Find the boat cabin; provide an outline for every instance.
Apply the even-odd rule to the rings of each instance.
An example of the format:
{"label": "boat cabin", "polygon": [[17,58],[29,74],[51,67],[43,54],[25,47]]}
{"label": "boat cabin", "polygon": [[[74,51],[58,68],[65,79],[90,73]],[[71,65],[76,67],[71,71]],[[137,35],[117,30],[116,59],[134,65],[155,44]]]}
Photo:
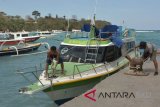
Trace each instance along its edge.
{"label": "boat cabin", "polygon": [[26,43],[27,42],[31,42],[35,41],[41,37],[38,35],[33,35],[33,33],[27,32],[16,32],[14,33],[10,33],[10,36],[11,34],[13,38],[16,39],[24,39]]}
{"label": "boat cabin", "polygon": [[14,36],[10,34],[6,33],[0,33],[0,40],[7,40],[14,39]]}
{"label": "boat cabin", "polygon": [[[122,56],[122,51],[121,47],[116,46],[111,39],[108,39],[109,35],[107,34],[111,33],[122,40],[125,48],[125,51],[129,52],[131,49],[132,51],[135,45],[135,34],[133,29],[127,29],[129,33],[128,34],[127,36],[123,36],[127,34],[124,34],[125,30],[124,31],[120,31],[117,26],[113,25],[115,26],[108,26],[103,28],[99,34],[94,38],[90,38],[90,30],[87,31],[89,32],[83,32],[85,31],[74,33],[72,36],[72,34],[66,37],[62,43],[61,42],[60,49],[61,55],[66,62],[70,61],[70,62],[89,63],[96,63],[111,62],[116,60]],[[85,28],[87,28],[86,26]],[[108,30],[105,30],[106,29]]]}
{"label": "boat cabin", "polygon": [[11,33],[11,36],[12,34],[15,39],[18,38],[22,38],[29,37],[29,32],[14,32],[16,33]]}

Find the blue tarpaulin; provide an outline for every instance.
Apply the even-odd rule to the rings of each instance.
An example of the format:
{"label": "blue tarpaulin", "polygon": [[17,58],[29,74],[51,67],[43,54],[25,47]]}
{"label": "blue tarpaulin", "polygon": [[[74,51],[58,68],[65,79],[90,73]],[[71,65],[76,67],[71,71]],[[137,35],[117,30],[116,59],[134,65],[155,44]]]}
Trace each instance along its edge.
{"label": "blue tarpaulin", "polygon": [[102,32],[117,32],[118,26],[116,25],[107,25],[102,28]]}
{"label": "blue tarpaulin", "polygon": [[[91,25],[87,24],[84,24],[84,25],[81,30],[81,31],[90,32],[91,28]],[[99,34],[99,30],[94,26],[93,25],[94,29],[94,35],[96,38]]]}
{"label": "blue tarpaulin", "polygon": [[113,35],[110,37],[110,39],[114,45],[115,45],[120,48],[123,44],[123,41],[120,37]]}
{"label": "blue tarpaulin", "polygon": [[111,32],[113,33],[113,32],[117,33],[118,27],[117,25],[107,25],[105,26],[101,29],[101,32],[103,33],[100,34],[101,38],[108,38],[110,36],[106,33],[109,32],[107,33]]}
{"label": "blue tarpaulin", "polygon": [[90,27],[91,29],[90,24],[84,24],[81,30],[81,31],[90,32]]}

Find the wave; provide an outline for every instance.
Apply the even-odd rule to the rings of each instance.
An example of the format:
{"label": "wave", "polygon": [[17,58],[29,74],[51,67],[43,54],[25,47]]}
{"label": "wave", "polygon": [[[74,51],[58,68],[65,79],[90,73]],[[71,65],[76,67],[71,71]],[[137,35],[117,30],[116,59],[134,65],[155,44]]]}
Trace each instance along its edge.
{"label": "wave", "polygon": [[136,30],[136,32],[155,32],[152,30]]}

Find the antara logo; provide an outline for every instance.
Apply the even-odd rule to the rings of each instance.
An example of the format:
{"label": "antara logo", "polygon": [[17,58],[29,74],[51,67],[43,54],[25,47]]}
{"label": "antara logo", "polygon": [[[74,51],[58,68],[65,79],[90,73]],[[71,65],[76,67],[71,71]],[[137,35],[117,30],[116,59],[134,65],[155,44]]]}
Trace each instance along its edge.
{"label": "antara logo", "polygon": [[96,90],[97,89],[94,89],[89,92],[85,94],[84,93],[84,97],[85,97],[95,102],[96,102],[95,96]]}
{"label": "antara logo", "polygon": [[[135,98],[135,94],[132,92],[99,92],[101,93],[97,93],[97,98],[100,99],[109,99],[107,98],[111,99],[115,99],[120,98],[126,99]],[[85,97],[91,100],[92,101],[96,102],[96,95],[95,97],[96,93],[96,89],[94,89],[89,92],[85,94],[84,93],[84,97]]]}

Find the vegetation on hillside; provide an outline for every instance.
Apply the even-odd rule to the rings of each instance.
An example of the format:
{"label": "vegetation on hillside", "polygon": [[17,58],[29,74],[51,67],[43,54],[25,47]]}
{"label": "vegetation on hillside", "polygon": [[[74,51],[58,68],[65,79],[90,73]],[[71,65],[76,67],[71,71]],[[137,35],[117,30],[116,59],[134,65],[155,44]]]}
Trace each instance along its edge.
{"label": "vegetation on hillside", "polygon": [[[67,30],[68,23],[68,19],[66,19],[66,16],[60,17],[59,18],[57,14],[56,17],[52,17],[50,13],[48,16],[41,17],[41,13],[40,12],[35,10],[30,14],[32,14],[34,18],[30,17],[32,16],[26,16],[25,18],[21,18],[23,17],[17,15],[15,16],[10,16],[8,15],[4,12],[0,12],[0,31],[9,31],[13,32],[26,30],[24,31],[34,31],[41,30],[39,31],[52,30]],[[69,25],[69,30],[76,29],[81,29],[83,25],[87,23],[89,24],[91,21],[87,19],[81,18],[83,19],[78,20],[76,15],[73,15],[69,22],[70,26]],[[110,22],[100,20],[96,20],[96,26],[97,28],[101,28],[105,25],[110,24]]]}

